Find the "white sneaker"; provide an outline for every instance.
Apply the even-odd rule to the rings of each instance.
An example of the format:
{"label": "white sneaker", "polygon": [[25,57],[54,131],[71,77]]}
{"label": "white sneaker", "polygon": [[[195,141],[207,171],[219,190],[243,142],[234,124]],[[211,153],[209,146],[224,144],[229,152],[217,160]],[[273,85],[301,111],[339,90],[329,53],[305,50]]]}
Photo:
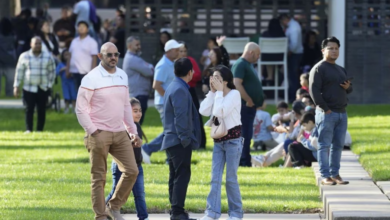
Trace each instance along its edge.
{"label": "white sneaker", "polygon": [[112,210],[109,206],[106,206],[106,212],[112,220],[125,220],[121,215],[119,210],[117,211]]}
{"label": "white sneaker", "polygon": [[230,217],[225,220],[242,220],[242,218],[232,217],[228,216]]}
{"label": "white sneaker", "polygon": [[252,156],[251,160],[252,166],[257,167],[263,167],[263,165],[265,161],[265,157],[263,155],[260,155],[256,156]]}
{"label": "white sneaker", "polygon": [[143,162],[146,164],[151,164],[150,157],[142,148],[141,146],[141,151],[143,159]]}
{"label": "white sneaker", "polygon": [[207,216],[206,214],[205,216],[204,216],[198,220],[218,220],[220,219],[215,219]]}
{"label": "white sneaker", "polygon": [[30,134],[32,132],[29,130],[27,130],[23,133],[26,134]]}

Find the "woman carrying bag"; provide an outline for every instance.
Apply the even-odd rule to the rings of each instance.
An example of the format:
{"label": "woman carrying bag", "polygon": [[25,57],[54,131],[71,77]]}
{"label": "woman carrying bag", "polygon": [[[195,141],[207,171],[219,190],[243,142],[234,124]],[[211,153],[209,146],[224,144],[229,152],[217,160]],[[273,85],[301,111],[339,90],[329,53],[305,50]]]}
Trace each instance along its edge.
{"label": "woman carrying bag", "polygon": [[210,90],[203,101],[200,106],[200,113],[205,116],[212,116],[206,124],[211,127],[211,136],[214,140],[214,144],[212,162],[211,190],[207,198],[207,205],[205,215],[201,220],[210,220],[219,219],[221,215],[221,185],[224,168],[226,162],[226,189],[228,200],[229,211],[228,212],[229,216],[228,220],[239,220],[243,218],[242,203],[240,191],[237,178],[237,173],[243,145],[243,141],[241,137],[241,120],[240,116],[241,104],[241,99],[239,91],[235,89],[233,82],[233,73],[225,66],[219,65],[214,69],[213,74],[210,78]]}

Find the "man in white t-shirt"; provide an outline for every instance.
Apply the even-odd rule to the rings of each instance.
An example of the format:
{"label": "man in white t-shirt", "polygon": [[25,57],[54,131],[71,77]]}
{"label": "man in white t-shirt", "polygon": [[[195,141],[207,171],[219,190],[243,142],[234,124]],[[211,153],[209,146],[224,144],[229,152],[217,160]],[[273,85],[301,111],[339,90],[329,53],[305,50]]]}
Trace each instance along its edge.
{"label": "man in white t-shirt", "polygon": [[66,74],[68,78],[73,77],[75,82],[76,90],[80,87],[81,81],[84,76],[94,68],[97,66],[97,62],[98,46],[97,42],[91,37],[88,34],[88,24],[84,21],[80,21],[77,26],[77,30],[80,35],[74,39],[71,44],[69,50],[71,57],[67,63]]}

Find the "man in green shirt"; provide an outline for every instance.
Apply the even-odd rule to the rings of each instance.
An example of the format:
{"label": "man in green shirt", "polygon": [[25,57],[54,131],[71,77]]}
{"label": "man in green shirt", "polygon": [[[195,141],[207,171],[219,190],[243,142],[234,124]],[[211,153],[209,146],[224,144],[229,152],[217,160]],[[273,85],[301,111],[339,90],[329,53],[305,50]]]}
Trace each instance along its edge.
{"label": "man in green shirt", "polygon": [[242,100],[241,114],[241,118],[242,126],[241,135],[244,139],[244,143],[240,162],[240,166],[246,166],[250,167],[251,165],[250,145],[253,133],[253,124],[256,113],[256,108],[262,106],[264,100],[262,86],[260,80],[256,71],[253,66],[254,63],[256,63],[260,56],[260,48],[256,43],[250,42],[245,46],[244,51],[241,57],[236,61],[232,67],[232,70],[234,78],[234,83],[237,89],[240,92]]}

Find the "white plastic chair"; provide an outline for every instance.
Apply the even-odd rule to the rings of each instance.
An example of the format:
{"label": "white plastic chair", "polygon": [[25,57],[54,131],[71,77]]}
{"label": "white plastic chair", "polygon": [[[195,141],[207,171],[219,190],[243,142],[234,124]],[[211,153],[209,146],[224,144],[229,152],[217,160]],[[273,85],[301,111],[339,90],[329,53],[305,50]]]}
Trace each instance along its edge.
{"label": "white plastic chair", "polygon": [[[229,54],[242,54],[246,45],[249,41],[249,37],[242,37],[238,38],[225,38],[225,41],[224,39],[223,44]],[[231,60],[230,58],[230,64],[233,65],[236,60]]]}
{"label": "white plastic chair", "polygon": [[288,42],[287,38],[263,38],[259,37],[259,43],[260,49],[262,54],[283,54],[283,61],[261,61],[261,54],[258,62],[258,69],[259,79],[262,80],[262,65],[283,65],[284,73],[284,80],[281,87],[277,85],[279,79],[278,68],[274,68],[275,70],[274,76],[275,78],[275,86],[267,86],[263,87],[263,90],[274,90],[275,94],[275,104],[277,104],[278,96],[278,90],[284,90],[284,99],[287,104],[288,102],[288,89],[287,66],[287,56]]}

